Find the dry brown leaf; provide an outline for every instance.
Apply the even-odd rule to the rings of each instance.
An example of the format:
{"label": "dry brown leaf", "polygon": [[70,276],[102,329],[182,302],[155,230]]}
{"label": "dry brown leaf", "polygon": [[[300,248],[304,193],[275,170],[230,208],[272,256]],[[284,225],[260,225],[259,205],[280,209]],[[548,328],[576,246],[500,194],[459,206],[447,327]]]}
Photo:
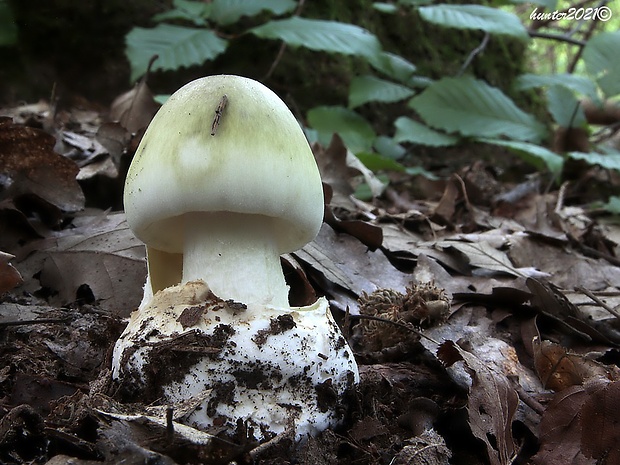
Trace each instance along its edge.
{"label": "dry brown leaf", "polygon": [[106,122],[99,127],[96,134],[96,139],[102,146],[106,148],[117,165],[120,163],[121,156],[127,147],[131,139],[131,135],[119,122]]}
{"label": "dry brown leaf", "polygon": [[472,381],[468,401],[469,422],[473,435],[485,443],[490,463],[494,465],[506,465],[511,464],[517,452],[512,434],[512,421],[518,406],[518,396],[508,379],[502,374],[490,368],[477,357],[457,345],[452,341],[448,340],[439,347],[437,354],[440,360],[448,366],[462,359]]}
{"label": "dry brown leaf", "polygon": [[603,377],[599,377],[588,380],[584,385],[572,386],[556,394],[544,413],[540,425],[540,450],[533,459],[535,465],[584,465],[599,464],[612,465],[620,463],[620,450],[618,446],[620,439],[620,424],[618,420],[618,410],[620,402],[620,381],[611,382]]}
{"label": "dry brown leaf", "polygon": [[357,239],[347,234],[336,234],[329,225],[324,224],[315,240],[292,254],[312,268],[307,272],[318,281],[324,292],[333,297],[333,301],[343,310],[350,306],[352,313],[357,313],[357,299],[363,290],[369,293],[379,288],[392,288],[402,291],[411,280],[411,276],[394,268],[385,256],[380,250],[372,252]]}
{"label": "dry brown leaf", "polygon": [[509,244],[513,235],[499,231],[491,231],[484,234],[460,236],[459,240],[450,238],[437,243],[437,247],[446,249],[451,248],[455,249],[467,257],[469,264],[474,267],[499,273],[505,273],[517,277],[522,277],[535,276],[540,277],[548,275],[530,267],[515,267],[507,254],[503,249]]}
{"label": "dry brown leaf", "polygon": [[456,210],[456,201],[460,194],[459,188],[453,180],[452,180],[446,184],[444,192],[439,202],[434,211],[433,216],[434,220],[442,224],[451,224]]}
{"label": "dry brown leaf", "polygon": [[582,433],[581,437],[582,453],[588,457],[597,459],[597,463],[612,464],[620,464],[620,422],[618,414],[620,410],[620,381],[606,383],[590,383],[585,387],[588,397],[584,403],[580,413],[580,418],[582,425]]}
{"label": "dry brown leaf", "polygon": [[561,391],[575,385],[581,385],[590,379],[597,378],[606,378],[609,376],[613,376],[605,366],[595,361],[583,357],[577,354],[571,353],[566,349],[558,344],[548,341],[542,341],[536,336],[533,342],[534,363],[540,380],[546,389],[551,389],[557,392]]}
{"label": "dry brown leaf", "polygon": [[559,287],[550,282],[528,278],[525,283],[532,293],[532,306],[545,316],[552,319],[563,331],[571,333],[586,341],[592,340],[611,345],[618,344],[620,338],[613,326],[609,325],[604,321],[596,321],[570,301]]}
{"label": "dry brown leaf", "polygon": [[596,461],[588,458],[581,452],[581,422],[579,416],[579,412],[588,397],[582,385],[570,387],[556,394],[547,407],[541,419],[539,440],[540,448],[537,454],[532,458],[532,463],[536,465],[594,465]]}
{"label": "dry brown leaf", "polygon": [[358,220],[339,220],[334,214],[329,204],[333,194],[333,191],[330,185],[323,183],[325,198],[325,202],[324,221],[328,224],[335,230],[339,232],[345,232],[357,238],[372,250],[375,250],[381,246],[383,241],[383,231],[380,227],[364,221]]}
{"label": "dry brown leaf", "polygon": [[351,203],[348,197],[355,191],[349,180],[352,174],[352,170],[346,164],[347,149],[342,140],[339,136],[334,135],[328,147],[324,148],[317,144],[312,147],[323,182],[331,186],[333,193],[332,204],[336,206],[344,206],[351,207]]}
{"label": "dry brown leaf", "polygon": [[[114,214],[99,218],[90,218],[90,222],[72,230],[65,231],[63,236],[43,240],[28,246],[36,251],[16,267],[26,276],[31,277],[40,272],[39,278],[40,284],[58,292],[52,303],[64,305],[76,301],[76,294],[82,285],[87,285],[102,308],[125,317],[138,306],[142,297],[142,291],[146,276],[145,252],[143,244],[137,240],[124,221],[124,214]],[[32,291],[33,282],[27,287]]]}
{"label": "dry brown leaf", "polygon": [[620,267],[611,265],[605,260],[586,257],[569,249],[564,242],[553,241],[547,237],[530,235],[526,236],[514,236],[511,240],[512,244],[508,253],[513,264],[517,267],[533,267],[547,273],[552,276],[554,284],[564,289],[572,289],[579,286],[595,291],[612,287],[618,288],[620,281]]}
{"label": "dry brown leaf", "polygon": [[15,257],[13,255],[0,251],[0,295],[14,288],[23,282],[23,280],[19,272],[8,262]]}
{"label": "dry brown leaf", "polygon": [[147,84],[147,80],[152,63],[158,57],[154,57],[149,64],[146,74],[136,85],[133,89],[121,95],[114,100],[111,105],[110,114],[111,119],[120,123],[121,126],[131,133],[136,133],[147,127],[160,106],[155,100]]}
{"label": "dry brown leaf", "polygon": [[83,208],[85,200],[83,193],[76,179],[79,169],[74,162],[54,152],[55,138],[39,129],[13,124],[10,118],[0,117],[0,172],[7,176],[1,180],[4,188],[3,197],[8,198],[33,195],[64,211],[74,212]]}

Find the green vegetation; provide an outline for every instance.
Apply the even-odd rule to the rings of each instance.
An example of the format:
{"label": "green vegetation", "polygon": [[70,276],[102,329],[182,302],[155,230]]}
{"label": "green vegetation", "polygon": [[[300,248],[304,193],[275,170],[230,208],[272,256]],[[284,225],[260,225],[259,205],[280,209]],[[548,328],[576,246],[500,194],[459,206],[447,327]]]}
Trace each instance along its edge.
{"label": "green vegetation", "polygon": [[[337,132],[351,151],[375,170],[411,171],[409,155],[415,147],[453,147],[469,142],[494,145],[513,152],[526,162],[560,181],[566,161],[577,160],[620,172],[620,151],[609,142],[613,129],[592,119],[585,107],[602,110],[617,101],[620,94],[620,62],[616,57],[620,44],[620,32],[613,28],[620,23],[620,12],[602,3],[590,8],[583,2],[573,7],[565,0],[535,0],[529,4],[519,0],[483,0],[483,4],[463,4],[463,0],[446,0],[442,3],[425,0],[395,0],[383,2],[355,0],[355,6],[342,11],[336,1],[330,13],[317,14],[315,4],[286,0],[215,0],[208,2],[189,0],[173,0],[171,9],[153,16],[154,28],[135,27],[126,37],[126,53],[134,82],[144,74],[153,55],[158,55],[152,70],[177,70],[226,58],[226,64],[249,57],[238,55],[249,38],[273,53],[279,45],[296,51],[296,59],[306,62],[286,69],[286,78],[298,84],[306,81],[307,68],[333,67],[330,84],[321,86],[308,78],[306,87],[315,91],[301,105],[309,139],[327,144]],[[586,138],[576,145],[565,141],[573,130]],[[412,61],[392,51],[403,42]],[[429,43],[437,29],[446,36],[437,44]],[[4,1],[0,0],[0,19],[11,14]],[[16,40],[9,29],[1,38],[7,45]],[[279,53],[269,73],[286,62]],[[427,48],[424,56],[417,56],[422,45]],[[314,64],[309,57],[323,57]],[[562,18],[562,13],[572,15],[572,19]],[[420,43],[410,39],[413,33]]]}

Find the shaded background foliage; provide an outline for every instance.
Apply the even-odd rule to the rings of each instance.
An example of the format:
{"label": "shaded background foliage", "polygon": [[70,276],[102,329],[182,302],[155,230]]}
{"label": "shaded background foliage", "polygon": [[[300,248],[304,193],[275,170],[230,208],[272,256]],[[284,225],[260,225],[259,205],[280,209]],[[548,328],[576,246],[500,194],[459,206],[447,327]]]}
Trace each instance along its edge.
{"label": "shaded background foliage", "polygon": [[[77,95],[106,104],[129,86],[129,72],[125,55],[125,35],[135,26],[149,27],[153,25],[152,16],[172,8],[172,1],[157,1],[87,0],[82,2],[33,0],[28,2],[8,0],[17,24],[18,42],[17,47],[0,47],[0,58],[5,65],[0,70],[0,101],[29,100],[50,97],[53,87],[59,98]],[[468,55],[480,42],[484,35],[481,31],[449,30],[422,20],[413,8],[399,14],[385,14],[373,9],[371,0],[314,0],[304,3],[303,16],[359,25],[367,29],[378,37],[386,50],[401,56],[416,64],[419,74],[433,78],[457,74]],[[282,94],[291,94],[302,113],[319,102],[329,105],[346,101],[348,86],[353,76],[369,71],[368,65],[359,58],[328,54],[301,49],[288,49],[267,83]],[[264,77],[275,59],[280,45],[274,41],[267,41],[246,34],[232,42],[227,53],[204,65],[176,71],[152,73],[149,85],[159,93],[171,93],[184,82],[208,74],[225,72],[244,75],[257,79]],[[492,40],[484,55],[473,63],[473,74],[509,92],[514,78],[523,71],[525,45],[513,39],[498,37]],[[254,18],[244,18],[229,27],[226,33],[233,35],[265,20],[269,14],[264,13]]]}

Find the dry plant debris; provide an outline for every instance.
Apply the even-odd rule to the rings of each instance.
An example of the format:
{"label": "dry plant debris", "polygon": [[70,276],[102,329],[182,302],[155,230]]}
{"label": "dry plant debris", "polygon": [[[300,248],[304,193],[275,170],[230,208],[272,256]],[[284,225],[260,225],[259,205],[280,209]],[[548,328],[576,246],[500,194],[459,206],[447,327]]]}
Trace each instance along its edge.
{"label": "dry plant debris", "polygon": [[[432,181],[390,172],[388,187],[363,168],[336,136],[329,147],[314,147],[328,200],[324,223],[317,240],[282,259],[293,302],[305,303],[323,294],[352,343],[362,379],[340,426],[297,445],[286,432],[261,445],[240,436],[231,441],[185,429],[177,420],[191,405],[130,405],[120,402],[110,384],[110,349],[125,326],[125,317],[139,304],[146,274],[143,246],[128,231],[119,201],[126,168],[154,108],[145,82],[117,100],[111,113],[88,107],[59,111],[44,103],[0,110],[0,217],[0,463],[53,465],[106,463],[311,464],[608,464],[620,464],[617,445],[620,438],[620,293],[619,226],[582,206],[579,182],[543,190],[544,180],[533,177],[519,184],[501,180],[481,161],[462,161],[447,179]],[[363,202],[351,196],[360,182],[370,184],[374,199]],[[608,176],[606,183],[617,189],[617,179]],[[586,180],[598,173],[583,173]]]}

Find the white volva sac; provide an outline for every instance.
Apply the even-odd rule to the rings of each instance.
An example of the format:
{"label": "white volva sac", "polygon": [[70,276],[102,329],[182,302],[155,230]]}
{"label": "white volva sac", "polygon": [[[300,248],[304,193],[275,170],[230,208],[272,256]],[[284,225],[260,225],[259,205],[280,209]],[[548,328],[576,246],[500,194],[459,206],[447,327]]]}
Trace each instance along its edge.
{"label": "white volva sac", "polygon": [[125,208],[130,229],[147,245],[148,276],[143,301],[116,344],[113,357],[113,377],[123,398],[134,401],[185,404],[184,423],[203,430],[233,434],[243,431],[259,440],[290,429],[298,439],[336,425],[342,416],[344,395],[360,380],[353,354],[330,314],[327,302],[323,297],[310,307],[289,307],[287,287],[280,264],[280,254],[296,251],[315,237],[321,225],[323,213],[322,184],[312,152],[297,121],[278,96],[258,82],[237,76],[212,76],[189,83],[174,94],[155,116],[143,138],[129,170],[125,188]]}
{"label": "white volva sac", "polygon": [[319,432],[338,423],[343,394],[358,381],[357,368],[351,351],[330,314],[326,300],[321,298],[312,306],[287,310],[250,308],[221,301],[213,296],[203,281],[194,281],[159,292],[147,307],[133,314],[128,327],[116,345],[114,354],[116,378],[122,377],[131,382],[133,389],[150,398],[163,397],[166,401],[176,403],[193,398],[199,399],[194,410],[186,416],[184,423],[202,430],[218,432],[223,428],[234,431],[240,418],[256,439],[263,439],[293,426],[297,438]]}

